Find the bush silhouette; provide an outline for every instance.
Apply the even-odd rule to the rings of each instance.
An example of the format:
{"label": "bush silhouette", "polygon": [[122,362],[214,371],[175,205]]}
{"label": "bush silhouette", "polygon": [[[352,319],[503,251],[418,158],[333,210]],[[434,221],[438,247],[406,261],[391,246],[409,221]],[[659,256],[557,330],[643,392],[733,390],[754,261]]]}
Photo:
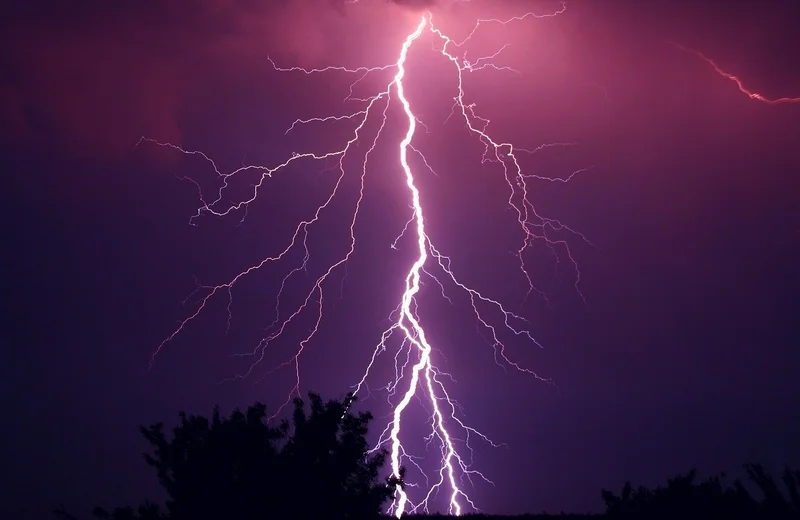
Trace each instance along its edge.
{"label": "bush silhouette", "polygon": [[[319,395],[310,393],[308,411],[302,398],[295,399],[292,420],[273,427],[266,422],[266,406],[257,402],[244,412],[236,410],[225,419],[215,407],[211,418],[181,413],[179,423],[168,439],[163,423],[141,428],[141,432],[153,449],[153,453],[145,454],[145,461],[156,470],[159,481],[167,493],[166,512],[150,502],[137,508],[123,507],[108,511],[98,507],[93,511],[96,518],[111,520],[154,520],[166,518],[173,520],[224,519],[239,520],[273,518],[305,518],[354,519],[375,518],[401,481],[395,479],[381,480],[379,474],[387,454],[381,450],[370,454],[365,435],[372,416],[365,412],[354,415],[349,411],[354,398],[351,394],[345,400],[324,402]],[[74,517],[59,509],[58,515],[66,520]]]}
{"label": "bush silhouette", "polygon": [[[147,464],[154,468],[167,496],[165,508],[148,501],[137,507],[95,508],[93,515],[100,520],[246,520],[284,519],[367,520],[381,517],[382,507],[404,483],[402,478],[381,479],[380,473],[388,454],[382,450],[370,452],[366,436],[372,416],[367,412],[353,414],[350,408],[355,399],[350,393],[344,400],[324,402],[319,395],[310,392],[307,403],[295,398],[292,418],[277,425],[268,424],[265,404],[256,403],[243,412],[237,409],[224,418],[216,407],[210,418],[180,413],[178,424],[168,437],[162,422],[140,429],[153,450],[143,456]],[[786,468],[779,483],[759,464],[746,464],[744,468],[751,486],[759,492],[755,498],[740,479],[727,486],[722,475],[696,482],[696,470],[670,479],[666,485],[651,489],[626,483],[618,496],[606,489],[601,492],[608,517],[667,518],[800,518],[800,471]],[[63,520],[78,520],[62,509],[55,513]],[[588,518],[594,515],[574,515],[573,518]]]}
{"label": "bush silhouette", "polygon": [[601,496],[606,505],[606,515],[611,516],[629,516],[633,515],[650,518],[675,518],[691,514],[705,517],[800,518],[800,471],[786,468],[782,476],[786,495],[781,492],[780,487],[761,464],[745,464],[744,468],[749,480],[761,493],[760,499],[754,498],[739,478],[730,486],[725,486],[722,476],[715,476],[695,484],[696,470],[668,480],[666,487],[661,486],[651,489],[641,486],[635,488],[629,483],[625,484],[619,496],[607,490],[602,490]]}

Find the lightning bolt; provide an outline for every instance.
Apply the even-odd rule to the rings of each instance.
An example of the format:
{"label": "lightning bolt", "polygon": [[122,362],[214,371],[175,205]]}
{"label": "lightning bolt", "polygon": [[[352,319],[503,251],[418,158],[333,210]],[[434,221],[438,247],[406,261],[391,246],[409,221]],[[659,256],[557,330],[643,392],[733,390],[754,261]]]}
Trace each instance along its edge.
{"label": "lightning bolt", "polygon": [[768,98],[761,94],[753,91],[745,87],[743,81],[735,75],[722,69],[716,62],[702,53],[694,49],[689,48],[673,41],[669,41],[670,44],[683,51],[696,55],[710,65],[716,73],[736,84],[740,92],[748,96],[750,99],[762,102],[766,104],[772,105],[800,103],[800,97],[790,97]]}
{"label": "lightning bolt", "polygon": [[[276,71],[309,75],[336,71],[356,75],[346,100],[360,104],[360,108],[348,114],[298,119],[287,129],[287,133],[301,125],[348,121],[355,126],[343,147],[330,151],[294,153],[282,163],[272,167],[249,165],[224,174],[207,154],[147,138],[139,140],[198,157],[210,165],[222,183],[209,198],[198,182],[186,177],[197,189],[201,204],[189,222],[205,214],[221,217],[241,210],[245,213],[269,179],[299,161],[335,161],[336,180],[330,193],[311,215],[299,222],[286,246],[276,254],[262,259],[220,285],[198,285],[199,299],[194,309],[152,353],[150,367],[167,344],[184,331],[206,308],[213,297],[228,296],[228,324],[230,328],[232,289],[251,273],[289,258],[292,251],[301,250],[304,258],[283,277],[276,299],[275,317],[266,334],[251,351],[240,354],[253,359],[247,370],[228,379],[250,378],[264,361],[269,345],[281,338],[291,323],[302,314],[311,312],[315,322],[291,356],[264,373],[258,381],[278,370],[290,367],[295,371],[294,386],[273,417],[281,413],[293,396],[300,395],[301,379],[300,362],[307,347],[320,329],[325,305],[326,283],[334,272],[346,264],[356,250],[356,227],[364,194],[364,185],[370,158],[386,126],[389,106],[394,102],[400,103],[407,130],[398,145],[399,164],[410,196],[411,216],[391,247],[397,249],[401,238],[412,232],[415,239],[415,258],[406,275],[398,304],[391,316],[391,326],[382,333],[360,380],[353,387],[354,393],[369,391],[368,381],[378,359],[398,339],[394,357],[394,378],[383,388],[394,411],[372,450],[388,447],[393,477],[404,480],[387,512],[399,517],[406,513],[427,511],[440,490],[447,489],[448,513],[460,516],[466,507],[479,511],[464,489],[464,480],[481,479],[491,484],[488,478],[473,468],[471,440],[477,438],[495,447],[500,445],[460,419],[460,406],[449,394],[445,382],[453,377],[439,368],[433,357],[439,352],[432,346],[418,313],[417,300],[426,277],[437,285],[443,298],[449,300],[445,283],[466,294],[478,324],[493,349],[495,362],[503,368],[508,366],[549,382],[508,355],[503,335],[527,340],[538,346],[525,318],[507,309],[503,304],[460,281],[452,261],[435,246],[427,232],[425,213],[410,158],[419,157],[421,167],[434,172],[424,155],[412,144],[422,123],[405,93],[408,52],[427,30],[435,43],[434,49],[453,67],[457,80],[451,115],[462,120],[471,134],[483,145],[482,163],[497,164],[509,189],[507,201],[514,214],[522,236],[520,247],[514,252],[528,289],[526,297],[537,290],[525,262],[526,252],[536,242],[544,243],[557,257],[565,253],[573,269],[576,291],[581,277],[564,232],[590,243],[584,236],[558,221],[539,214],[530,200],[531,181],[566,182],[587,169],[579,170],[563,178],[550,178],[523,173],[518,154],[535,154],[549,147],[570,146],[576,143],[552,143],[528,150],[489,136],[489,120],[476,115],[476,105],[465,100],[464,75],[482,70],[514,71],[491,61],[506,48],[470,62],[461,49],[481,26],[555,16],[565,11],[564,3],[557,11],[545,14],[526,13],[506,20],[480,19],[464,40],[454,41],[435,25],[431,11],[423,12],[415,28],[403,40],[395,63],[378,67],[305,69],[298,67],[283,68],[269,60]],[[360,163],[358,196],[349,219],[349,248],[317,277],[300,305],[282,316],[281,296],[290,278],[309,267],[309,229],[319,222],[338,193],[346,175],[345,160],[353,154],[371,120],[380,122]],[[403,444],[403,427],[409,406],[416,398],[428,412],[430,431],[425,444],[437,443],[439,450],[437,477],[432,479]],[[369,75],[394,70],[394,74],[379,92],[368,98],[356,98],[353,89]],[[234,203],[226,203],[227,192],[237,177],[247,172],[260,174],[249,195]],[[403,478],[404,463],[418,470],[426,485],[417,499],[410,499],[409,490],[423,486]]]}

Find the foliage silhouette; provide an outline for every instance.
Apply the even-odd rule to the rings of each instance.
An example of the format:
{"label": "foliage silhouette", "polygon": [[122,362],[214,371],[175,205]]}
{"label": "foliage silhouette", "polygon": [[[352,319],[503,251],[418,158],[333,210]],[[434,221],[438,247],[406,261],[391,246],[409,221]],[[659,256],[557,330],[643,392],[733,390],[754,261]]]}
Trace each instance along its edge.
{"label": "foliage silhouette", "polygon": [[800,518],[800,471],[786,468],[782,476],[787,495],[783,494],[772,476],[759,463],[743,465],[749,481],[757,487],[761,495],[760,500],[753,497],[739,478],[730,487],[723,483],[723,475],[711,477],[695,484],[696,470],[668,480],[666,487],[661,486],[651,489],[641,486],[634,488],[629,482],[624,485],[619,496],[602,489],[601,496],[606,505],[606,516],[629,516],[633,515],[650,518],[673,517],[688,515],[711,517]]}
{"label": "foliage silhouette", "polygon": [[[154,468],[167,495],[166,509],[148,501],[137,507],[95,508],[92,514],[100,520],[198,520],[207,519],[256,520],[293,518],[366,520],[381,518],[382,506],[403,483],[404,467],[400,479],[378,477],[388,454],[381,450],[371,453],[365,437],[372,417],[367,411],[354,415],[350,410],[355,398],[351,393],[342,401],[323,401],[319,394],[309,393],[308,408],[302,398],[295,399],[292,419],[276,426],[268,424],[265,405],[256,403],[243,412],[236,410],[226,418],[215,408],[210,419],[196,415],[179,414],[180,420],[169,439],[161,422],[140,430],[154,451],[144,455],[146,463]],[[626,483],[618,495],[602,489],[601,496],[606,506],[605,517],[672,518],[694,517],[717,518],[791,518],[800,520],[800,471],[786,468],[779,484],[760,464],[745,464],[744,469],[752,488],[757,488],[760,496],[755,498],[740,479],[727,486],[721,474],[696,483],[696,470],[667,480],[667,485],[651,489]],[[523,515],[515,518],[593,518],[599,515],[564,515]],[[55,512],[61,520],[78,520],[60,507]],[[511,518],[474,515],[473,518]],[[443,517],[419,515],[418,519]]]}
{"label": "foliage silhouette", "polygon": [[[352,414],[349,409],[355,398],[349,394],[345,400],[324,402],[318,394],[309,393],[309,411],[301,398],[295,399],[291,424],[286,420],[276,427],[266,423],[266,406],[257,402],[244,412],[236,410],[227,419],[215,408],[211,418],[181,413],[179,425],[173,429],[171,439],[166,436],[163,423],[141,428],[141,432],[154,451],[145,455],[145,461],[156,470],[159,481],[167,493],[166,511],[161,511],[158,505],[146,503],[138,508],[123,507],[110,510],[95,508],[94,517],[103,520],[195,520],[208,518],[240,520],[274,518],[367,519],[379,516],[383,504],[393,495],[396,486],[403,486],[402,479],[381,480],[379,475],[387,454],[382,450],[370,454],[365,436],[372,416],[367,412]],[[55,512],[64,520],[75,520],[62,509]]]}

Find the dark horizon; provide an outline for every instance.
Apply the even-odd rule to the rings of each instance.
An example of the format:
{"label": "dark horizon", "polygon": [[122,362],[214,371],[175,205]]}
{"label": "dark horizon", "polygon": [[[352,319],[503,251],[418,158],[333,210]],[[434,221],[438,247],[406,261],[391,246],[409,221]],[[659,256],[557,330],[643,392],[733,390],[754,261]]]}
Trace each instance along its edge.
{"label": "dark horizon", "polygon": [[[550,304],[535,293],[526,299],[513,254],[521,239],[506,206],[507,189],[497,165],[480,165],[481,145],[448,118],[453,95],[452,72],[425,42],[408,57],[407,89],[429,131],[415,140],[436,173],[416,171],[432,238],[464,280],[529,319],[539,346],[509,340],[509,354],[555,384],[494,365],[492,347],[476,330],[467,299],[448,288],[455,305],[436,299],[438,289],[428,281],[420,310],[468,423],[507,448],[475,443],[475,467],[496,483],[466,486],[476,504],[489,514],[602,511],[600,488],[618,490],[626,480],[653,486],[694,467],[704,476],[725,472],[738,476],[742,462],[761,462],[771,471],[800,466],[800,383],[800,322],[800,102],[774,105],[750,98],[698,56],[669,42],[697,50],[766,98],[800,97],[800,39],[795,33],[796,9],[778,2],[698,3],[568,2],[564,14],[486,32],[470,56],[511,43],[498,62],[520,72],[484,71],[469,77],[466,92],[496,133],[526,149],[553,142],[577,143],[523,159],[526,174],[561,177],[588,167],[567,183],[531,183],[536,209],[584,234],[594,246],[569,238],[580,273],[579,294],[563,250],[559,261],[541,243],[533,248],[529,266]],[[417,16],[381,1],[363,7],[287,2],[281,7],[209,0],[188,11],[156,2],[89,3],[68,9],[53,1],[15,7],[1,25],[0,134],[7,178],[5,229],[9,359],[0,377],[9,424],[4,430],[2,518],[43,520],[58,503],[80,516],[96,505],[107,507],[162,497],[154,475],[141,461],[140,425],[173,420],[179,410],[207,415],[216,403],[227,411],[261,401],[276,409],[294,385],[290,368],[254,384],[301,340],[314,321],[306,316],[270,353],[269,363],[248,379],[219,383],[249,366],[237,353],[252,349],[273,319],[274,297],[289,263],[257,275],[234,292],[233,325],[227,334],[225,296],[162,350],[149,371],[152,352],[194,308],[182,304],[196,283],[219,283],[284,247],[294,228],[331,188],[330,177],[311,162],[276,176],[247,214],[188,223],[198,206],[198,190],[178,177],[191,176],[208,191],[219,185],[208,163],[137,141],[141,135],[205,152],[225,172],[246,164],[275,165],[312,146],[336,147],[350,127],[316,125],[283,135],[293,120],[344,112],[350,78],[336,74],[314,80],[274,71],[267,58],[282,66],[379,65],[390,63]],[[326,290],[327,315],[304,360],[301,391],[339,398],[358,381],[397,301],[413,255],[412,240],[390,247],[411,214],[393,146],[405,130],[396,105],[366,181],[356,254]],[[309,278],[347,249],[347,217],[356,195],[354,176],[326,222],[313,233]],[[496,3],[447,4],[437,16],[456,33],[474,11],[498,16],[557,6],[508,0]],[[373,411],[378,434],[390,410],[380,389],[392,373],[384,358],[359,406]],[[285,293],[287,304],[304,298],[311,282],[300,277]],[[421,410],[411,411],[410,442],[425,435]],[[233,195],[247,193],[245,180]]]}

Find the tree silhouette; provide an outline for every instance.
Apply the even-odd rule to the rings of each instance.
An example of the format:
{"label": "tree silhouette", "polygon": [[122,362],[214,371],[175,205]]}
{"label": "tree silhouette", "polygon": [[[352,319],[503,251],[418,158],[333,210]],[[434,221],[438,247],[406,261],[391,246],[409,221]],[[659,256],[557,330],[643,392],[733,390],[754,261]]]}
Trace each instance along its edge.
{"label": "tree silhouette", "polygon": [[800,518],[800,471],[785,468],[782,478],[788,497],[784,495],[771,475],[759,464],[745,464],[744,468],[749,480],[761,492],[760,500],[753,497],[739,478],[730,487],[724,484],[722,475],[709,478],[695,484],[696,470],[668,480],[666,487],[661,486],[651,489],[641,486],[634,488],[629,482],[625,484],[619,496],[603,489],[601,495],[606,505],[607,516],[622,516],[639,515],[650,518],[673,517],[692,514],[697,516],[781,518]]}
{"label": "tree silhouette", "polygon": [[[309,393],[309,411],[301,398],[295,399],[291,424],[287,420],[277,426],[267,425],[265,404],[256,403],[243,412],[236,410],[225,419],[216,407],[210,419],[196,415],[179,414],[180,420],[169,439],[161,422],[141,429],[141,433],[153,448],[152,453],[145,454],[145,461],[156,470],[159,481],[167,493],[166,514],[157,505],[146,503],[138,508],[123,507],[108,511],[98,507],[94,511],[95,517],[105,520],[174,520],[221,519],[241,520],[273,518],[307,518],[354,519],[373,518],[380,514],[381,507],[393,494],[396,486],[403,486],[402,479],[381,480],[379,475],[387,454],[383,451],[370,452],[365,436],[372,416],[367,412],[352,414],[349,408],[355,399],[350,393],[345,400],[324,402],[318,394]],[[65,520],[75,519],[61,509],[58,515]]]}

